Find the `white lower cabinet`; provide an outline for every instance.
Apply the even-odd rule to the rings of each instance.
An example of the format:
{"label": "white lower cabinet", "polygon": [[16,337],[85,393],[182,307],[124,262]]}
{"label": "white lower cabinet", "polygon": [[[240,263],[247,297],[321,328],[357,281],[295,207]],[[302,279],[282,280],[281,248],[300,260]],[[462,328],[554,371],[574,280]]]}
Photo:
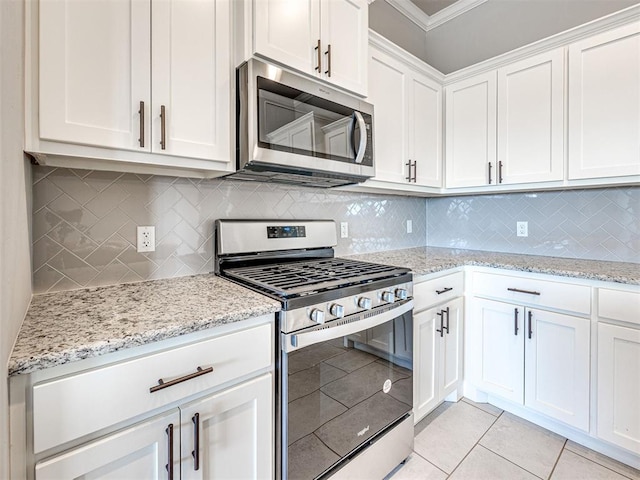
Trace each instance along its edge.
{"label": "white lower cabinet", "polygon": [[590,320],[582,318],[490,300],[475,298],[467,327],[471,337],[478,340],[469,350],[471,356],[470,375],[478,389],[522,405],[585,431],[589,431],[590,329]]}
{"label": "white lower cabinet", "polygon": [[597,356],[596,360],[597,380],[593,387],[597,392],[597,410],[595,435],[609,444],[619,447],[629,452],[634,456],[636,469],[640,467],[640,286],[625,286],[617,284],[610,284],[597,289]]}
{"label": "white lower cabinet", "polygon": [[197,479],[265,479],[271,477],[273,449],[269,447],[272,441],[272,377],[270,373],[244,383],[171,410],[166,414],[81,446],[59,456],[40,462],[36,466],[36,480],[69,478],[116,479],[164,479],[168,478]]}
{"label": "white lower cabinet", "polygon": [[272,478],[274,449],[269,446],[273,444],[272,425],[272,374],[267,374],[238,386],[193,402],[181,408],[181,441],[180,470],[182,479],[267,479]]}
{"label": "white lower cabinet", "polygon": [[[435,307],[416,313],[413,320],[414,326],[414,414],[416,423],[431,411],[453,392],[457,390],[462,377],[462,340],[463,318],[463,299],[459,297],[440,304]],[[436,281],[443,285],[455,285],[462,278],[462,274],[454,274],[443,279],[426,282],[425,294],[429,287],[429,283]],[[417,288],[415,292],[420,292],[421,288]]]}
{"label": "white lower cabinet", "polygon": [[76,478],[107,479],[160,479],[173,478],[169,474],[169,459],[171,454],[174,461],[173,466],[174,478],[178,478],[177,463],[179,456],[180,432],[180,417],[178,408],[174,408],[166,414],[143,422],[50,459],[39,462],[35,468],[35,479],[40,480],[54,480]]}

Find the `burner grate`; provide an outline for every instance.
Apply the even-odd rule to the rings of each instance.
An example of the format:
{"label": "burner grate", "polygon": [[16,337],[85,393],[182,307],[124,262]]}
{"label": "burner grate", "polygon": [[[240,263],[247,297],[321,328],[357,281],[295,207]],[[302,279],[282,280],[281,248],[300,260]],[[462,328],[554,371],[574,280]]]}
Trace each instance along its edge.
{"label": "burner grate", "polygon": [[352,260],[331,258],[309,261],[304,261],[236,268],[225,270],[225,275],[246,283],[257,286],[280,296],[288,296],[309,293],[378,279],[406,273],[409,269]]}

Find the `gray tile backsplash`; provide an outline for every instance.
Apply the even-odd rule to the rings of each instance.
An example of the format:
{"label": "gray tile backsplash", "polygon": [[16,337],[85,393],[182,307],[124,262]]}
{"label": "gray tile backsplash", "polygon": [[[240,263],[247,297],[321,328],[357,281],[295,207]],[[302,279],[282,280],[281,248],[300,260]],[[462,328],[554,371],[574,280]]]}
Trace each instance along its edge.
{"label": "gray tile backsplash", "polygon": [[[424,199],[398,196],[377,195],[330,190],[310,189],[268,184],[222,180],[202,180],[105,172],[62,169],[33,166],[33,280],[35,293],[211,272],[213,251],[212,241],[213,221],[218,218],[271,218],[284,219],[325,218],[349,222],[349,239],[338,239],[337,254],[349,254],[425,245],[426,235],[426,204]],[[154,225],[156,229],[156,252],[142,254],[135,252],[136,229],[137,225]],[[414,233],[406,234],[406,220],[412,220]]]}
{"label": "gray tile backsplash", "polygon": [[[477,250],[490,250],[503,252],[615,261],[640,262],[640,186],[596,189],[451,197],[429,199],[427,217],[427,244],[431,246],[454,247]],[[516,237],[516,225],[517,221],[528,221],[529,237]]]}
{"label": "gray tile backsplash", "polygon": [[[33,287],[35,293],[187,275],[212,271],[212,239],[213,221],[218,218],[271,218],[284,219],[325,218],[349,222],[349,239],[338,239],[337,255],[379,251],[425,245],[506,252],[618,261],[640,262],[640,186],[555,192],[521,193],[434,198],[421,198],[302,188],[281,185],[221,180],[203,180],[33,166]],[[137,225],[156,225],[156,252],[141,254],[135,252],[136,229]],[[528,221],[529,237],[516,237],[516,221]],[[406,220],[412,220],[414,233],[406,234]]]}

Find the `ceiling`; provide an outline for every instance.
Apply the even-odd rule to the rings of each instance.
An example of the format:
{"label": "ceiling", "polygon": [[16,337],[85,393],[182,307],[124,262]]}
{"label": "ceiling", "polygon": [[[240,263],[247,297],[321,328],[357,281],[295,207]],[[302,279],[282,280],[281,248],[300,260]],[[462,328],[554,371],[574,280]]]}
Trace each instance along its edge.
{"label": "ceiling", "polygon": [[637,0],[411,0],[377,0],[369,5],[369,27],[443,73],[448,74],[578,26],[639,3]]}

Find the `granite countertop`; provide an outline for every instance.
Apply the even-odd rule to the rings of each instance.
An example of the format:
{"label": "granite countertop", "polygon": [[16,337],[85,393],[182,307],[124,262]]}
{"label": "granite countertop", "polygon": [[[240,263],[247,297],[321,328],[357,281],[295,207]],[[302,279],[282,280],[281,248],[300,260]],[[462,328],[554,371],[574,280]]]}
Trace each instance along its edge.
{"label": "granite countertop", "polygon": [[[9,376],[28,373],[54,366],[97,356],[279,311],[281,307],[279,302],[213,275],[198,275],[185,277],[34,295],[8,364]],[[611,262],[431,247],[418,247],[407,249],[352,255],[347,258],[410,268],[418,276],[463,266],[481,266],[635,285],[640,285],[640,265],[635,263]]]}
{"label": "granite countertop", "polygon": [[423,275],[463,266],[480,266],[554,275],[566,277],[612,282],[635,285],[640,285],[640,264],[634,263],[586,260],[530,255],[432,247],[418,247],[407,249],[352,255],[347,258],[410,268],[417,275]]}
{"label": "granite countertop", "polygon": [[101,355],[267,314],[279,311],[281,307],[279,302],[210,274],[51,293],[34,296],[27,313],[8,364],[8,376],[28,373],[71,362]]}

